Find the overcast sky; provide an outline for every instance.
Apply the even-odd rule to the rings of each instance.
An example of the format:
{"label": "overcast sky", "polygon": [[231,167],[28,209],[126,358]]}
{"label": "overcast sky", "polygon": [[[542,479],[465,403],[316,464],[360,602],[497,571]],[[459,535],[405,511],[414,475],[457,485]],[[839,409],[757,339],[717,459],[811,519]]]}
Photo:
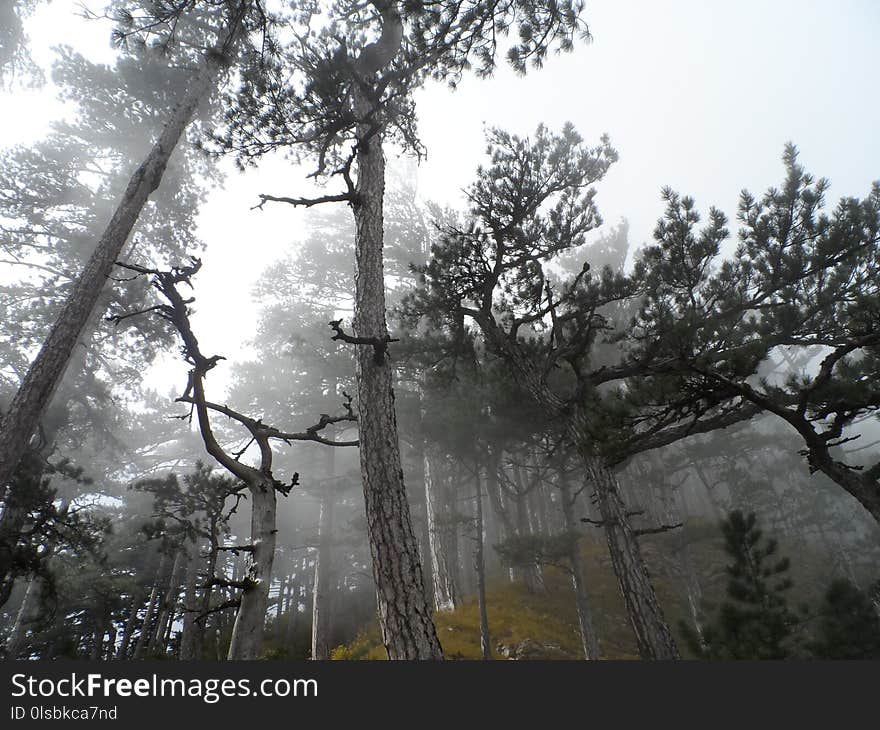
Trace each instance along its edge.
{"label": "overcast sky", "polygon": [[[621,158],[598,188],[597,201],[607,223],[629,219],[633,244],[648,241],[662,207],[659,190],[665,185],[694,196],[703,212],[713,203],[733,216],[739,192],[744,186],[758,194],[782,180],[781,152],[786,141],[796,142],[807,170],[831,179],[830,203],[843,195],[864,195],[880,174],[880,99],[876,90],[880,5],[876,0],[800,1],[596,0],[587,4],[586,16],[594,39],[521,78],[504,68],[491,80],[466,79],[455,92],[435,85],[418,94],[421,137],[429,153],[418,174],[423,197],[454,205],[483,157],[483,125],[498,126],[526,135],[542,121],[553,129],[570,120],[589,142],[608,132]],[[250,283],[289,246],[309,214],[282,207],[251,212],[258,192],[298,195],[304,173],[275,160],[258,171],[228,176],[224,189],[215,191],[201,214],[201,233],[208,246],[197,285],[199,315],[195,322],[206,353],[242,354],[240,343],[230,342],[230,332],[247,339],[254,331],[255,306],[250,299]],[[35,15],[29,27],[37,60],[49,64],[52,44],[67,42],[96,60],[111,60],[107,27],[74,19],[77,2],[57,0]],[[32,141],[47,131],[49,120],[63,111],[46,91],[0,95],[0,145]],[[151,380],[158,384],[182,383],[185,366],[171,358]]]}

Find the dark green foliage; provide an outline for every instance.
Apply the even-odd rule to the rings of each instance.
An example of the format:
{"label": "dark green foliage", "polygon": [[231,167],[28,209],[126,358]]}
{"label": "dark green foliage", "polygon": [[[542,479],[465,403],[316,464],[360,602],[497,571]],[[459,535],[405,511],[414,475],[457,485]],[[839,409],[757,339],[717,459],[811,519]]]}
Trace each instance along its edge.
{"label": "dark green foliage", "polygon": [[54,591],[53,576],[48,564],[54,550],[69,550],[80,556],[97,550],[104,535],[110,531],[109,523],[99,515],[79,508],[68,498],[60,496],[51,483],[53,476],[69,479],[81,485],[91,484],[91,480],[83,476],[83,470],[74,466],[66,459],[53,464],[33,450],[25,456],[3,496],[3,508],[0,519],[0,607],[8,600],[15,578],[40,575],[44,580],[44,592],[51,595]]}
{"label": "dark green foliage", "polygon": [[870,598],[856,586],[846,579],[837,579],[829,586],[818,612],[817,640],[810,644],[810,651],[817,659],[880,659],[880,617]]}
{"label": "dark green foliage", "polygon": [[764,540],[754,512],[747,515],[735,509],[722,524],[725,541],[725,550],[732,560],[726,569],[728,580],[726,592],[730,600],[722,602],[717,619],[703,628],[701,640],[691,629],[685,632],[692,650],[704,659],[784,659],[792,656],[792,635],[799,618],[789,609],[785,594],[793,585],[786,575],[790,567],[790,560],[777,556],[778,546],[774,539]]}

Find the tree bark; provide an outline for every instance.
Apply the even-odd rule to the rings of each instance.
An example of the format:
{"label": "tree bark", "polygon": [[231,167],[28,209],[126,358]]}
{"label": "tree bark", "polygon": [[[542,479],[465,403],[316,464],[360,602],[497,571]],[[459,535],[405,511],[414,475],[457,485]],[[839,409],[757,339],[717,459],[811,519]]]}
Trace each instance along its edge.
{"label": "tree bark", "polygon": [[456,608],[458,601],[457,577],[458,569],[458,558],[454,540],[455,532],[448,496],[448,491],[436,471],[434,460],[426,444],[424,452],[425,499],[433,589],[434,606],[437,611],[451,611]]}
{"label": "tree bark", "polygon": [[299,572],[302,569],[297,561],[294,572],[291,576],[289,582],[286,613],[287,613],[287,622],[285,627],[284,642],[285,649],[289,651],[291,647],[297,626],[299,614],[300,588],[299,581],[300,581]]}
{"label": "tree bark", "polygon": [[[390,659],[442,659],[442,653],[426,597],[417,541],[414,534],[404,483],[394,402],[391,365],[384,347],[358,346],[356,372],[358,399],[360,461],[381,635]],[[361,88],[355,86],[355,112],[361,121],[358,126],[356,202],[353,206],[356,225],[356,256],[354,329],[356,337],[373,339],[378,343],[387,342],[383,255],[383,209],[385,166],[381,137],[369,120],[374,109]]]}
{"label": "tree bark", "polygon": [[484,550],[484,532],[482,486],[479,467],[477,467],[475,482],[475,511],[476,541],[474,555],[474,563],[476,576],[479,614],[480,618],[480,636],[481,654],[483,660],[491,660],[491,639],[488,619],[486,597],[486,584]]}
{"label": "tree bark", "polygon": [[[180,101],[175,107],[158,139],[144,160],[133,173],[113,216],[73,288],[40,351],[30,367],[9,408],[0,421],[0,485],[8,483],[22,456],[66,369],[77,342],[97,303],[106,281],[150,195],[159,187],[170,157],[201,102],[208,97],[224,64],[224,55],[215,51],[205,54],[202,66]],[[237,22],[228,32],[230,41],[237,32]]]}
{"label": "tree bark", "polygon": [[258,659],[262,650],[272,568],[276,543],[276,499],[274,483],[268,480],[249,487],[252,503],[251,526],[251,549],[248,554],[239,607],[233,628],[228,655],[228,660],[247,659]]}
{"label": "tree bark", "polygon": [[38,589],[36,576],[30,576],[26,588],[24,595],[9,636],[6,642],[5,653],[6,658],[11,660],[17,658],[22,650],[27,630],[27,623],[31,620]]}
{"label": "tree bark", "polygon": [[159,602],[160,593],[162,581],[164,577],[167,561],[167,554],[163,552],[161,555],[151,593],[141,627],[140,633],[135,648],[133,658],[138,659],[142,658],[144,651],[148,648],[151,635],[151,628],[153,621],[153,617]]}
{"label": "tree bark", "polygon": [[330,660],[330,632],[333,619],[334,597],[336,585],[336,577],[334,568],[332,543],[333,537],[333,518],[335,497],[332,487],[328,486],[322,496],[319,523],[319,545],[315,568],[315,575],[313,587],[312,637],[311,656],[312,660]]}
{"label": "tree bark", "polygon": [[[576,608],[585,660],[597,660],[601,658],[601,652],[593,621],[589,598],[584,579],[585,574],[583,560],[580,549],[580,541],[573,543],[569,559],[571,566],[572,585],[575,596]],[[578,525],[575,519],[574,510],[575,500],[572,496],[566,475],[560,469],[559,476],[559,482],[565,530],[573,535],[578,533]]]}
{"label": "tree bark", "polygon": [[585,445],[586,440],[578,434],[577,443],[587,476],[596,490],[598,505],[614,570],[627,610],[628,619],[635,634],[640,655],[644,659],[680,659],[674,639],[664,617],[655,592],[635,534],[629,524],[616,476],[595,457]]}
{"label": "tree bark", "polygon": [[187,565],[184,594],[183,609],[183,625],[180,643],[179,655],[181,660],[192,660],[198,658],[201,653],[201,643],[202,623],[196,621],[199,611],[198,607],[197,592],[199,560],[199,551],[197,546],[193,546],[187,553]]}
{"label": "tree bark", "polygon": [[180,575],[183,564],[184,549],[180,547],[176,552],[167,588],[164,594],[152,644],[154,648],[164,653],[167,648],[165,641],[165,635],[179,596]]}
{"label": "tree bark", "polygon": [[[545,591],[545,588],[540,570],[540,566],[536,564],[519,566],[515,570],[515,574],[522,579],[527,590],[531,593],[539,593]],[[515,498],[517,522],[517,535],[522,538],[528,537],[531,533],[528,511],[528,494],[518,493]]]}
{"label": "tree bark", "polygon": [[144,594],[140,587],[136,587],[133,591],[129,611],[129,616],[123,629],[123,634],[119,646],[116,651],[115,658],[119,661],[127,658],[128,651],[135,628],[137,624],[138,612],[143,602]]}

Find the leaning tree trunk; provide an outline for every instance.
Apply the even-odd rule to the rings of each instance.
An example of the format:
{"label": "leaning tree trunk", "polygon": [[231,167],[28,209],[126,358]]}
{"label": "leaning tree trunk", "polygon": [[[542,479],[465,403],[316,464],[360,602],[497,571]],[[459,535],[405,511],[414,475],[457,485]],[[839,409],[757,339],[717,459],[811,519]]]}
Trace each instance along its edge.
{"label": "leaning tree trunk", "polygon": [[579,431],[575,437],[587,476],[596,491],[598,505],[614,570],[627,611],[628,618],[635,635],[640,656],[644,659],[678,659],[679,655],[675,641],[667,624],[655,592],[635,534],[629,524],[624,504],[620,496],[617,478],[590,450],[583,435]]}
{"label": "leaning tree trunk", "polygon": [[551,413],[566,417],[566,432],[572,443],[576,446],[587,476],[595,487],[598,505],[618,585],[626,606],[629,621],[635,634],[640,655],[645,659],[679,659],[679,654],[674,639],[663,615],[638,544],[637,537],[629,524],[616,477],[593,452],[588,416],[578,406],[572,414],[569,404],[550,390],[542,373],[518,351],[512,347],[492,317],[481,316],[477,321],[493,349],[510,361],[516,381]]}
{"label": "leaning tree trunk", "polygon": [[[601,658],[601,653],[597,635],[594,626],[589,598],[584,581],[584,566],[580,548],[580,540],[572,543],[569,559],[571,566],[572,585],[575,596],[576,608],[585,659],[590,660],[597,660]],[[559,483],[565,531],[573,535],[578,534],[577,524],[574,515],[574,500],[565,474],[560,469],[559,476]]]}
{"label": "leaning tree trunk", "polygon": [[336,578],[334,569],[332,541],[333,537],[333,517],[335,497],[332,486],[327,486],[321,500],[319,524],[319,543],[313,588],[312,639],[311,656],[312,660],[330,660],[330,632],[333,620],[334,596],[336,585]]}
{"label": "leaning tree trunk", "polygon": [[251,526],[251,537],[239,606],[233,627],[232,636],[227,658],[231,660],[242,659],[257,659],[261,654],[268,605],[271,573],[276,543],[276,499],[274,482],[267,480],[249,487],[252,503]]}
{"label": "leaning tree trunk", "polygon": [[[151,193],[159,187],[170,157],[201,102],[208,97],[224,64],[224,54],[215,51],[205,54],[203,65],[181,100],[175,107],[158,139],[144,160],[132,175],[114,214],[87,263],[77,280],[46,340],[27,373],[6,413],[0,419],[0,485],[8,483],[24,452],[64,373],[79,338],[97,303],[109,274]],[[231,39],[237,31],[234,26],[224,44]]]}
{"label": "leaning tree trunk", "polygon": [[381,635],[390,659],[442,659],[442,653],[425,593],[417,540],[414,534],[404,483],[394,402],[391,364],[383,346],[388,335],[386,323],[383,254],[383,209],[385,166],[381,138],[368,119],[372,114],[372,106],[360,89],[355,87],[355,110],[362,121],[358,126],[356,202],[353,206],[356,225],[356,285],[353,327],[357,337],[373,339],[377,346],[358,346],[356,374],[357,378],[360,460]]}

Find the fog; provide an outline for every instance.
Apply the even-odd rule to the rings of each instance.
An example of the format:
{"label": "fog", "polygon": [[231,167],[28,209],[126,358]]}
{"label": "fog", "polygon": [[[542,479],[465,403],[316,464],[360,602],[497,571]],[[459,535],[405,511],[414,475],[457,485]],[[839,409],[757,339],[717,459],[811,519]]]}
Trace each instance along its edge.
{"label": "fog", "polygon": [[[872,2],[591,3],[580,13],[592,36],[562,53],[552,32],[545,62],[522,75],[505,63],[503,42],[493,74],[479,79],[471,49],[431,56],[431,32],[405,17],[397,59],[363,74],[393,21],[373,2],[339,25],[348,64],[335,67],[328,35],[294,37],[299,19],[266,27],[252,2],[202,3],[151,23],[149,2],[71,3],[9,2],[25,33],[1,37],[0,312],[0,428],[25,434],[0,443],[0,462],[11,466],[0,493],[0,632],[7,656],[27,658],[481,658],[485,659],[860,658],[880,656],[880,490],[878,406],[878,177],[880,102],[872,91],[880,8]],[[50,340],[109,234],[108,221],[134,199],[135,169],[168,154],[155,140],[179,122],[181,138],[119,243],[116,261],[65,347]],[[782,628],[762,645],[748,644],[718,616],[721,603],[746,613],[748,590],[772,597],[759,620]],[[864,647],[836,657],[818,626],[843,619],[842,596],[861,612]],[[57,379],[32,388],[53,396],[25,403],[40,360],[50,350],[61,358]],[[725,568],[741,559],[756,544],[767,562],[731,589]],[[426,37],[428,68],[462,74],[456,86],[420,75],[417,32]],[[743,189],[759,201],[739,209]],[[534,28],[520,42],[542,44]]]}

